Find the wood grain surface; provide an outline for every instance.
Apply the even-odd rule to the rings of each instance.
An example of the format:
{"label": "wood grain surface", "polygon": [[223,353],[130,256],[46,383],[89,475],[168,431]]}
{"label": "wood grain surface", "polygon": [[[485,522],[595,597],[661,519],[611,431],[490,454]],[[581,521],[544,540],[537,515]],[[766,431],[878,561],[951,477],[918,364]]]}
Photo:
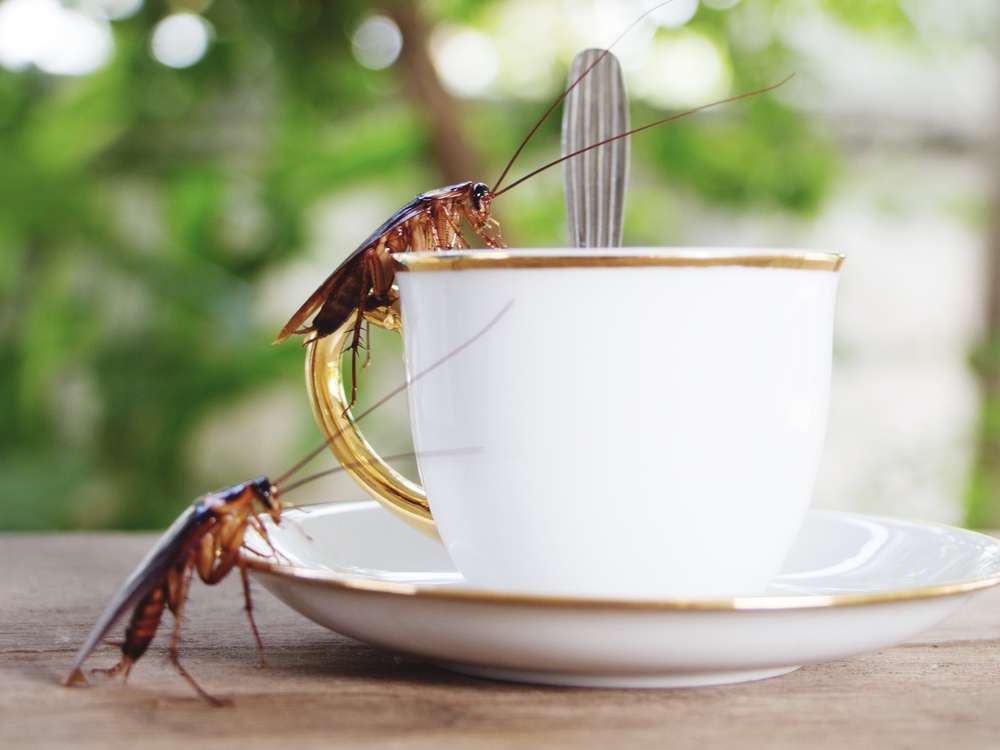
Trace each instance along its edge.
{"label": "wood grain surface", "polygon": [[[125,684],[96,676],[88,688],[65,688],[61,684],[76,649],[119,584],[151,545],[155,536],[143,534],[0,535],[0,748],[302,748],[325,747],[404,748],[846,748],[1000,748],[1000,588],[981,593],[946,623],[904,645],[853,659],[808,667],[775,679],[729,686],[664,690],[614,690],[528,686],[462,677],[425,665],[416,658],[350,640],[307,621],[256,586],[255,605],[271,666],[261,671],[246,619],[237,575],[212,588],[196,583],[188,607],[181,652],[184,664],[208,691],[233,703],[216,709],[201,701],[164,658],[170,623]],[[116,648],[107,645],[97,650],[87,666],[110,666],[117,660]]]}

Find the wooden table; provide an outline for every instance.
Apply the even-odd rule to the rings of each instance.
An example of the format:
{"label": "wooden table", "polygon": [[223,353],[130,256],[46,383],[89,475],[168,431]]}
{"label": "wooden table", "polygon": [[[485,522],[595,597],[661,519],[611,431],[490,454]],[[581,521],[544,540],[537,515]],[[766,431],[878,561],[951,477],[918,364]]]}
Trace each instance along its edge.
{"label": "wooden table", "polygon": [[[88,688],[71,689],[60,686],[75,651],[118,585],[150,546],[155,536],[144,534],[0,535],[0,748],[243,747],[490,748],[707,748],[993,748],[1000,747],[1000,587],[980,594],[948,622],[906,644],[859,658],[813,666],[776,679],[728,686],[666,690],[616,690],[543,687],[500,683],[455,675],[423,664],[418,659],[344,638],[306,620],[257,587],[257,617],[268,651],[270,669],[261,670],[242,609],[242,598],[236,575],[212,589],[196,583],[189,606],[182,646],[182,662],[211,693],[233,700],[230,707],[214,708],[201,701],[165,660],[166,637],[161,636],[136,668],[128,684],[96,678]],[[117,660],[115,648],[101,647],[88,665],[109,666]]]}

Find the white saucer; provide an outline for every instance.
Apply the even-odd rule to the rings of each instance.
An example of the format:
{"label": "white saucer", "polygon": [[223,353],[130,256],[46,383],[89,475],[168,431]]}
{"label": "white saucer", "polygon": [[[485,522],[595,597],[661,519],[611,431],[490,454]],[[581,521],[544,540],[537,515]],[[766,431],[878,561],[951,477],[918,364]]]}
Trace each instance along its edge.
{"label": "white saucer", "polygon": [[670,687],[732,683],[780,675],[805,665],[885,648],[917,635],[955,612],[974,592],[1000,583],[1000,540],[963,530],[932,524],[827,511],[810,511],[792,555],[777,578],[762,596],[715,600],[616,600],[528,595],[478,589],[466,585],[441,546],[414,531],[373,502],[318,506],[285,514],[294,521],[268,531],[283,560],[281,565],[251,556],[250,566],[263,585],[289,606],[322,625],[350,637],[421,656],[429,662],[462,673],[506,680],[563,685],[615,687]]}

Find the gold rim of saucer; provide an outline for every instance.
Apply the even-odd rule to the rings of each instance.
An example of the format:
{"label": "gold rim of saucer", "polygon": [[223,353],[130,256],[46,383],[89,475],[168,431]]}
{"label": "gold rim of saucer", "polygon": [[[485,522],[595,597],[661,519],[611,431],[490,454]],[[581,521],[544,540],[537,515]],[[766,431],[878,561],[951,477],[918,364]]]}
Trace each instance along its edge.
{"label": "gold rim of saucer", "polygon": [[556,250],[465,250],[409,252],[394,255],[398,271],[418,272],[487,269],[626,267],[702,267],[731,266],[794,269],[839,272],[846,258],[845,254],[819,251],[778,251],[745,249],[686,249],[626,248],[621,250],[599,249],[562,251]]}
{"label": "gold rim of saucer", "polygon": [[1000,574],[944,584],[891,591],[850,594],[735,597],[715,599],[684,599],[648,600],[510,593],[468,588],[441,588],[402,583],[356,578],[346,574],[272,563],[244,554],[246,567],[259,572],[289,579],[308,581],[329,587],[378,594],[479,603],[574,608],[693,611],[697,610],[720,611],[762,611],[799,610],[867,605],[910,601],[976,592],[1000,584]]}

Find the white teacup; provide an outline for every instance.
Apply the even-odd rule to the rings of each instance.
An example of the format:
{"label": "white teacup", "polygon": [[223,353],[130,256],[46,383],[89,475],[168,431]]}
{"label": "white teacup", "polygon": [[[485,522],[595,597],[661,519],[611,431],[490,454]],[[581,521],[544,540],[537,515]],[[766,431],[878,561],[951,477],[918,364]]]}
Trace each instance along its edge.
{"label": "white teacup", "polygon": [[628,248],[620,250],[528,250],[413,253],[397,256],[411,425],[429,510],[418,488],[395,474],[375,456],[344,412],[339,353],[350,327],[309,347],[308,376],[318,419],[340,460],[371,493],[410,523],[440,537],[463,576],[472,585],[519,592],[622,598],[712,598],[759,594],[786,558],[810,502],[824,438],[829,394],[834,298],[843,255],[808,251]]}

